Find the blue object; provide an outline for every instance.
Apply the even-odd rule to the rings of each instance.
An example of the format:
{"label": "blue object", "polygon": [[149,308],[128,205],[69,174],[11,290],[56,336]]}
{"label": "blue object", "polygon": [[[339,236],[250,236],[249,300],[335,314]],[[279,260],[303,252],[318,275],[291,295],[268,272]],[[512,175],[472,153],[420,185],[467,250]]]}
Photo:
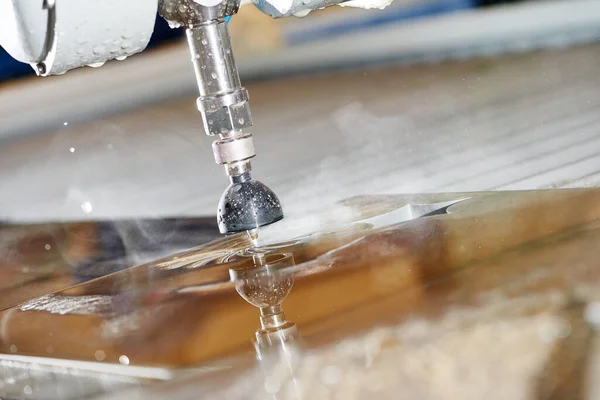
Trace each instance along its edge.
{"label": "blue object", "polygon": [[33,74],[33,69],[29,65],[21,63],[13,59],[4,49],[0,47],[0,83],[12,79],[17,78],[24,75]]}

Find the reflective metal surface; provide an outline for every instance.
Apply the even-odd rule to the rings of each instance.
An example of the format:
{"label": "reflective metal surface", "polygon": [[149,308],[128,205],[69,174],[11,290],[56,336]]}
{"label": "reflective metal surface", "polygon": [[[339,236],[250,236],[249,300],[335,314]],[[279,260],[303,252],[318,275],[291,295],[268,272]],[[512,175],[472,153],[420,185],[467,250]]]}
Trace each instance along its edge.
{"label": "reflective metal surface", "polygon": [[[141,399],[225,399],[450,398],[561,398],[560,393],[587,393],[594,390],[593,381],[586,378],[593,370],[600,348],[596,346],[600,275],[600,190],[575,190],[465,194],[355,197],[322,212],[330,222],[300,235],[293,225],[276,224],[261,230],[257,242],[242,234],[217,240],[197,248],[23,302],[0,313],[0,366],[17,356],[35,366],[43,359],[75,360],[105,367],[112,375],[134,380],[126,386],[104,390],[104,398]],[[29,398],[53,398],[27,380],[21,388]],[[132,367],[154,372],[151,379],[127,372]]]}
{"label": "reflective metal surface", "polygon": [[0,310],[35,297],[50,293],[124,269],[133,265],[149,261],[174,252],[194,247],[220,237],[216,224],[212,218],[187,218],[185,219],[147,219],[65,223],[30,224],[22,225],[0,224]]}

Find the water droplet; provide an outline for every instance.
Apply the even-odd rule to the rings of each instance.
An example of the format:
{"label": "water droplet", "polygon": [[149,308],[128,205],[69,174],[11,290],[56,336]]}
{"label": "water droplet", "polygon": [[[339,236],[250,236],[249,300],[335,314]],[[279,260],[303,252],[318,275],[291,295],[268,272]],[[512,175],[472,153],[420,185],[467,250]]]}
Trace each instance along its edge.
{"label": "water droplet", "polygon": [[128,58],[127,57],[126,55],[125,55],[121,56],[117,56],[115,59],[119,61],[123,61]]}
{"label": "water droplet", "polygon": [[98,68],[104,65],[105,62],[97,62],[95,63],[90,63],[89,66],[93,68]]}
{"label": "water droplet", "polygon": [[75,148],[73,147],[72,147],[68,150],[72,153],[76,152],[75,151]]}
{"label": "water droplet", "polygon": [[200,54],[196,53],[195,56],[196,59],[199,59],[200,58]]}
{"label": "water droplet", "polygon": [[273,376],[267,376],[264,382],[264,388],[267,393],[272,394],[276,394],[280,391],[281,387],[281,382]]}
{"label": "water droplet", "polygon": [[231,50],[228,48],[225,49],[226,54],[231,54]]}
{"label": "water droplet", "polygon": [[129,365],[130,361],[128,357],[125,355],[121,355],[119,358],[119,360],[120,364],[125,365]]}
{"label": "water droplet", "polygon": [[308,9],[306,10],[302,10],[297,12],[293,14],[295,17],[302,18],[307,16],[311,11],[312,10]]}
{"label": "water droplet", "polygon": [[207,39],[203,38],[201,41],[202,45],[205,45],[205,47],[208,43]]}
{"label": "water droplet", "polygon": [[68,122],[65,121],[64,123],[63,121],[63,125],[66,126],[68,125]]}
{"label": "water droplet", "polygon": [[46,249],[44,250],[49,250],[51,249],[51,245],[49,244],[45,244],[44,248]]}
{"label": "water droplet", "polygon": [[92,210],[93,208],[91,203],[92,202],[86,201],[81,204],[81,207],[84,213],[89,214]]}
{"label": "water droplet", "polygon": [[245,122],[244,118],[239,118],[238,121],[239,124],[243,124]]}
{"label": "water droplet", "polygon": [[217,75],[214,71],[213,73],[212,71],[211,76],[213,79],[217,79]]}
{"label": "water droplet", "polygon": [[213,120],[209,119],[208,122],[209,125],[212,125],[214,123]]}
{"label": "water droplet", "polygon": [[29,395],[31,395],[33,392],[32,388],[28,385],[25,385],[23,391],[24,389],[24,394]]}
{"label": "water droplet", "polygon": [[188,7],[184,4],[181,4],[178,8],[179,11],[183,13],[186,12],[187,8]]}
{"label": "water droplet", "polygon": [[94,355],[95,359],[98,361],[102,361],[104,360],[106,356],[104,351],[100,350],[97,350]]}

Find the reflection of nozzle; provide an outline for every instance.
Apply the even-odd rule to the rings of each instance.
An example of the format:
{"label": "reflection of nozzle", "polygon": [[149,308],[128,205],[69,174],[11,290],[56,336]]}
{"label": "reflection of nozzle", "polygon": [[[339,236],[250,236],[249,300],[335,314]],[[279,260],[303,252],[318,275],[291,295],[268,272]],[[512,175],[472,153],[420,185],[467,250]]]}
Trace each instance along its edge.
{"label": "reflection of nozzle", "polygon": [[[287,321],[281,305],[289,293],[294,283],[293,268],[295,264],[293,255],[289,253],[274,253],[254,248],[246,251],[245,255],[253,257],[249,261],[229,270],[231,279],[236,285],[236,290],[247,302],[260,309],[260,318],[261,328],[255,332],[256,338],[255,347],[257,358],[265,376],[282,378],[290,373],[292,378],[297,367],[302,346],[302,342],[298,328],[293,322]],[[277,395],[272,397],[277,400]]]}
{"label": "reflection of nozzle", "polygon": [[295,265],[293,255],[288,253],[278,253],[274,254],[264,253],[255,253],[252,259],[252,265],[246,268],[242,266],[230,270],[230,277],[236,284],[236,290],[247,302],[260,309],[260,315],[261,329],[256,331],[257,347],[262,348],[270,347],[275,344],[282,344],[299,338],[299,333],[295,324],[286,320],[281,304],[290,292],[294,281],[293,274],[285,270]]}
{"label": "reflection of nozzle", "polygon": [[256,331],[256,336],[257,344],[259,349],[270,348],[276,345],[298,340],[300,336],[298,329],[295,323],[286,320],[285,315],[280,305],[271,310],[261,309],[261,317],[260,317],[262,328]]}
{"label": "reflection of nozzle", "polygon": [[258,308],[273,308],[279,306],[288,295],[293,285],[293,274],[284,270],[295,265],[293,255],[288,253],[278,253],[274,254],[262,253],[255,253],[252,258],[252,265],[248,267],[244,268],[244,264],[237,268],[230,269],[230,277],[232,281],[236,283],[236,289],[241,296],[249,303]]}

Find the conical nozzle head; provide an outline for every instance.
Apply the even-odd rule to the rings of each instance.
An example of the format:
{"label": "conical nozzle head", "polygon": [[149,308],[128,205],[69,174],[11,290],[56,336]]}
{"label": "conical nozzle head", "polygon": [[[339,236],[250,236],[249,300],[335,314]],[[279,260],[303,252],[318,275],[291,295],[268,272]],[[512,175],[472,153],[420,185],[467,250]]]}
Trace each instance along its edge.
{"label": "conical nozzle head", "polygon": [[245,231],[268,225],[283,219],[283,211],[279,200],[273,191],[261,182],[251,179],[249,174],[245,174],[234,178],[223,194],[219,203],[217,216],[219,229],[222,234],[228,234]]}

